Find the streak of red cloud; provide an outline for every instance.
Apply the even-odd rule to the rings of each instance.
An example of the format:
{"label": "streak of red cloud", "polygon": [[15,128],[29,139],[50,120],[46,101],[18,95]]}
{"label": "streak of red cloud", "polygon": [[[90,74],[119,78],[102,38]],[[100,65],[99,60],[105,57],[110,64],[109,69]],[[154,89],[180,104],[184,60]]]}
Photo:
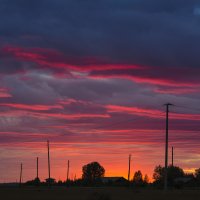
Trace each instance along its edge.
{"label": "streak of red cloud", "polygon": [[20,60],[25,61],[35,62],[35,63],[39,64],[39,67],[44,68],[48,68],[48,67],[56,70],[57,69],[67,69],[83,71],[99,70],[114,69],[136,69],[145,68],[136,65],[124,64],[116,64],[108,63],[103,60],[99,58],[87,57],[81,57],[79,58],[71,56],[67,56],[60,52],[53,49],[39,48],[27,48],[8,46],[3,48],[3,50],[4,54],[12,56]]}
{"label": "streak of red cloud", "polygon": [[42,113],[38,113],[39,116],[47,118],[50,117],[64,119],[72,119],[87,118],[110,118],[110,115],[108,114],[102,114],[84,113],[69,114],[55,113],[50,113],[46,114]]}
{"label": "streak of red cloud", "polygon": [[5,98],[12,97],[11,93],[10,95],[8,89],[4,88],[0,88],[0,98]]}
{"label": "streak of red cloud", "polygon": [[149,83],[154,85],[169,86],[173,86],[188,87],[197,87],[197,84],[189,82],[183,82],[175,80],[164,79],[160,78],[152,78],[131,76],[131,77],[128,78],[132,78],[135,82],[142,83]]}
{"label": "streak of red cloud", "polygon": [[161,88],[159,89],[155,89],[154,92],[164,94],[178,94],[176,95],[183,94],[189,94],[196,93],[200,91],[200,87],[194,88],[186,87],[182,88],[178,87],[180,88],[169,88],[161,89]]}
{"label": "streak of red cloud", "polygon": [[80,100],[73,99],[69,98],[71,99],[63,99],[59,100],[59,103],[63,105],[69,105],[75,103],[79,103],[85,105],[87,105],[91,102],[88,102]]}
{"label": "streak of red cloud", "polygon": [[62,109],[64,108],[60,105],[50,105],[52,106],[48,105],[29,105],[23,104],[7,103],[1,103],[0,106],[4,106],[18,109],[26,110],[41,111],[47,111],[53,109]]}
{"label": "streak of red cloud", "polygon": [[[120,106],[116,105],[107,105],[106,108],[108,109],[108,113],[124,113],[128,114],[141,116],[153,118],[165,118],[164,112],[163,112],[159,110],[151,109],[147,109],[135,107]],[[173,119],[193,120],[198,121],[200,120],[200,114],[188,114],[174,113],[170,113],[170,117]]]}
{"label": "streak of red cloud", "polygon": [[144,83],[149,84],[162,86],[166,86],[175,87],[175,86],[180,87],[195,87],[199,88],[200,86],[200,85],[199,85],[195,83],[187,82],[183,82],[175,80],[170,80],[166,78],[156,78],[152,77],[152,78],[145,77],[141,75],[142,76],[127,75],[129,74],[123,75],[114,75],[116,74],[110,75],[92,75],[94,74],[90,75],[90,78],[96,79],[115,78],[124,79],[128,79],[137,83],[141,83],[142,84]]}
{"label": "streak of red cloud", "polygon": [[108,109],[108,113],[112,113],[123,112],[128,114],[132,114],[134,115],[150,117],[158,118],[162,118],[164,117],[162,112],[158,110],[149,109],[145,109],[136,107],[131,107],[115,105],[107,105],[106,108]]}
{"label": "streak of red cloud", "polygon": [[[9,110],[11,111],[6,111],[0,112],[1,116],[6,117],[16,117],[29,116],[38,118],[42,119],[55,118],[60,119],[64,119],[73,120],[83,118],[110,118],[110,115],[108,114],[102,114],[84,113],[74,113],[70,114],[58,113],[51,113],[33,112],[25,110]],[[31,110],[34,111],[36,110]],[[36,111],[38,111],[37,109]]]}
{"label": "streak of red cloud", "polygon": [[[6,56],[10,56],[21,61],[25,61],[32,62],[36,63],[38,68],[45,69],[51,69],[54,73],[56,75],[60,77],[66,77],[65,73],[70,71],[68,70],[73,70],[81,72],[87,72],[86,76],[88,76],[91,78],[115,78],[128,79],[141,84],[144,83],[154,85],[174,87],[188,87],[188,90],[183,91],[183,89],[180,91],[176,90],[176,91],[171,90],[171,93],[180,93],[180,94],[189,92],[199,90],[199,85],[195,82],[184,80],[178,79],[174,76],[172,77],[167,75],[166,69],[162,71],[160,68],[159,78],[157,75],[157,68],[151,67],[147,67],[130,64],[109,63],[106,59],[91,57],[77,57],[66,55],[59,51],[53,49],[41,48],[24,48],[20,47],[6,46],[1,50]],[[179,71],[185,74],[189,70],[180,68]],[[156,92],[164,93],[164,90],[156,90]],[[135,70],[131,73],[127,72],[126,70]],[[149,75],[147,77],[147,71]]]}
{"label": "streak of red cloud", "polygon": [[190,120],[199,121],[200,119],[200,114],[187,114],[175,113],[171,113],[170,116],[172,119],[177,119]]}

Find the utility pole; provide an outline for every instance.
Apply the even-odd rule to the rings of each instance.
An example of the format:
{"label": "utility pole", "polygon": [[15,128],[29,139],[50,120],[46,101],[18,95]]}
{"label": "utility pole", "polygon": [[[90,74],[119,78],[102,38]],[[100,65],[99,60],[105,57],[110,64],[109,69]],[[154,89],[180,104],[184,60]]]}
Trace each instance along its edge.
{"label": "utility pole", "polygon": [[48,180],[48,182],[49,188],[51,184],[50,183],[51,179],[50,181],[51,176],[50,171],[50,158],[49,145],[49,140],[47,140],[48,156],[48,177],[49,175]]}
{"label": "utility pole", "polygon": [[164,182],[164,190],[167,191],[168,183],[168,179],[167,181],[168,177],[168,124],[169,110],[169,106],[173,105],[169,103],[167,103],[166,105],[165,103],[166,109],[166,131],[165,146],[165,167]]}
{"label": "utility pole", "polygon": [[130,183],[130,173],[131,159],[131,153],[129,156],[128,169],[128,180]]}
{"label": "utility pole", "polygon": [[36,177],[38,180],[39,176],[39,170],[38,166],[39,162],[39,158],[37,156],[37,175]]}
{"label": "utility pole", "polygon": [[172,145],[172,168],[174,165],[174,147]]}
{"label": "utility pole", "polygon": [[69,180],[69,171],[70,165],[70,161],[68,159],[67,172],[67,183]]}
{"label": "utility pole", "polygon": [[20,171],[20,185],[19,183],[20,187],[22,183],[22,176],[23,168],[23,164],[21,162]]}

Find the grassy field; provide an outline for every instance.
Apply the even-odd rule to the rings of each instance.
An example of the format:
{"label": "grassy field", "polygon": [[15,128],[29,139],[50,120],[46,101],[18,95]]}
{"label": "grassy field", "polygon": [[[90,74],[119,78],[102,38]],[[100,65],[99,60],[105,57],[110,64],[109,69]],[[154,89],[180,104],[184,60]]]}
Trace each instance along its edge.
{"label": "grassy field", "polygon": [[200,199],[200,190],[178,190],[168,191],[166,194],[164,191],[154,190],[141,189],[121,188],[60,188],[44,189],[22,188],[21,189],[17,188],[0,188],[0,199],[5,200],[63,200],[148,200],[191,200]]}

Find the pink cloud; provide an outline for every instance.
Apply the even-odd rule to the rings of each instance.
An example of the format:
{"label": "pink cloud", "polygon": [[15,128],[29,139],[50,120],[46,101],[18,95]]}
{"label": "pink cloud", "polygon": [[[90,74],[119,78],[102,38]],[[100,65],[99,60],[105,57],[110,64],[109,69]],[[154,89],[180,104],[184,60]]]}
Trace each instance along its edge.
{"label": "pink cloud", "polygon": [[[106,108],[108,109],[108,113],[124,113],[128,114],[141,116],[153,118],[165,118],[165,113],[163,111],[152,109],[147,109],[135,107],[120,106],[116,105],[107,105]],[[187,114],[175,113],[173,112],[169,114],[172,119],[185,120],[192,120],[199,121],[200,119],[200,114]]]}
{"label": "pink cloud", "polygon": [[[149,84],[161,86],[165,86],[176,87],[174,86],[181,87],[192,87],[199,88],[200,86],[199,84],[194,83],[190,82],[186,82],[175,80],[171,80],[167,78],[163,78],[149,77],[144,77],[141,72],[141,75],[128,75],[128,73],[126,74],[122,74],[114,75],[116,74],[109,75],[103,74],[105,75],[98,74],[94,74],[90,75],[90,78],[98,79],[107,78],[115,78],[126,79],[131,80],[137,83],[145,84]],[[148,73],[144,71],[143,71],[144,74]]]}
{"label": "pink cloud", "polygon": [[171,87],[173,88],[163,88],[165,89],[159,88],[155,89],[154,92],[164,94],[173,94],[177,95],[186,94],[198,93],[200,90],[200,86],[186,87],[188,86],[181,88],[179,87],[175,88]]}
{"label": "pink cloud", "polygon": [[115,113],[119,112],[120,114],[120,112],[134,115],[150,117],[157,118],[163,118],[164,116],[163,117],[163,112],[162,112],[158,110],[149,109],[145,109],[137,107],[117,106],[119,105],[107,105],[106,108],[108,109],[108,113]]}
{"label": "pink cloud", "polygon": [[4,106],[14,108],[21,110],[26,110],[41,111],[47,111],[53,109],[62,109],[64,108],[60,105],[51,105],[53,106],[45,105],[28,105],[24,104],[8,103],[1,103],[0,106]]}
{"label": "pink cloud", "polygon": [[10,94],[8,89],[4,88],[0,88],[0,98],[8,98],[13,96]]}
{"label": "pink cloud", "polygon": [[[116,78],[127,79],[133,81],[137,83],[154,85],[164,87],[170,87],[166,89],[166,90],[162,88],[156,89],[153,91],[160,93],[182,94],[194,92],[198,92],[200,87],[199,80],[197,76],[200,72],[197,68],[192,71],[189,71],[185,68],[161,68],[149,66],[139,66],[135,64],[113,63],[104,58],[86,57],[75,57],[70,55],[66,55],[62,52],[58,51],[54,49],[40,48],[26,48],[20,47],[6,46],[1,50],[5,56],[11,57],[20,61],[24,61],[36,63],[37,68],[51,70],[56,76],[60,78],[65,78],[69,76],[67,75],[73,76],[71,71],[86,73],[85,76],[92,78]],[[178,73],[182,75],[177,76],[177,72]],[[80,75],[74,75],[78,77]],[[193,78],[191,81],[191,76]],[[175,74],[174,71],[177,71]]]}
{"label": "pink cloud", "polygon": [[[28,110],[24,110],[22,110],[26,108],[22,107],[24,108],[21,110],[12,110],[0,112],[1,116],[8,117],[32,116],[33,117],[44,119],[52,118],[63,119],[73,120],[83,118],[110,118],[110,115],[108,114],[104,114],[86,113],[73,113],[69,114],[57,113],[53,113],[35,112],[31,112],[31,110],[33,111],[46,111],[43,109],[49,109],[49,107],[42,107],[41,109],[43,110],[38,110],[28,108]],[[30,111],[28,111],[29,109],[30,109]],[[40,107],[38,108],[40,109]]]}
{"label": "pink cloud", "polygon": [[13,56],[13,57],[22,61],[28,61],[37,63],[41,68],[51,68],[56,70],[61,69],[67,69],[83,71],[101,70],[112,69],[136,69],[145,68],[136,65],[124,64],[114,64],[107,62],[100,58],[90,57],[76,57],[70,56],[58,51],[53,49],[39,48],[25,48],[19,47],[7,46],[2,49],[3,53],[7,55],[8,56]]}

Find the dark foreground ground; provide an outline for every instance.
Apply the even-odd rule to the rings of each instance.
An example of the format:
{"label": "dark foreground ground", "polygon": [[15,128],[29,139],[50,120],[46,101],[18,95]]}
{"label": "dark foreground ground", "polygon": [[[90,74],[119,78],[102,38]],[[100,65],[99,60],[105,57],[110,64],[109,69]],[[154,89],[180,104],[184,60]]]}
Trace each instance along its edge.
{"label": "dark foreground ground", "polygon": [[129,188],[54,188],[50,189],[44,188],[39,189],[31,188],[0,188],[0,199],[3,200],[191,200],[195,199],[200,200],[200,189],[190,190],[171,190],[166,193],[160,190],[137,189]]}

